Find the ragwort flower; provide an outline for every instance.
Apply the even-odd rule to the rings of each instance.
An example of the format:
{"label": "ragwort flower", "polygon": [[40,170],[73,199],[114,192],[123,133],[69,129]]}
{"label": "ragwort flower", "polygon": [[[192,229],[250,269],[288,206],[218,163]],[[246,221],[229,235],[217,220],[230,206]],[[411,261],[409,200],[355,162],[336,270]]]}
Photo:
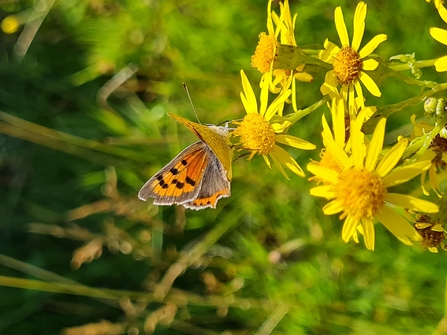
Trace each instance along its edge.
{"label": "ragwort flower", "polygon": [[268,85],[271,92],[277,94],[283,90],[288,90],[292,85],[292,96],[294,109],[296,110],[296,89],[294,79],[305,82],[309,82],[313,80],[312,76],[303,71],[305,63],[294,69],[275,69],[274,66],[278,47],[282,44],[297,47],[297,45],[294,34],[296,15],[292,18],[288,1],[280,2],[280,17],[271,9],[272,0],[268,1],[268,8],[267,27],[268,33],[263,32],[259,34],[259,41],[254,54],[251,58],[251,65],[256,68],[263,74],[261,81],[261,86]]}
{"label": "ragwort flower", "polygon": [[[440,28],[432,27],[429,31],[431,36],[436,40],[441,43],[445,45],[447,45],[447,30],[442,29]],[[443,72],[447,71],[447,56],[443,56],[436,60],[434,64],[437,72]],[[443,20],[443,21],[447,23],[447,10],[443,5],[442,3],[439,3],[437,7],[439,14]]]}
{"label": "ragwort flower", "polygon": [[302,169],[289,153],[277,144],[278,143],[305,150],[311,150],[315,149],[315,145],[304,140],[290,135],[284,134],[290,123],[277,115],[278,110],[282,108],[283,104],[290,94],[290,90],[284,91],[268,106],[268,88],[265,84],[261,89],[260,105],[259,107],[251,85],[243,70],[241,72],[243,91],[241,94],[241,99],[247,114],[242,121],[232,121],[237,127],[232,133],[232,135],[240,138],[240,142],[235,146],[240,146],[242,150],[249,150],[251,153],[248,159],[252,159],[255,154],[261,154],[267,164],[271,169],[271,164],[269,158],[271,158],[275,164],[286,178],[289,179],[282,166],[283,165],[291,171],[299,176],[304,177],[304,173]]}
{"label": "ragwort flower", "polygon": [[430,166],[430,161],[417,162],[400,168],[394,169],[401,158],[407,145],[407,139],[402,139],[378,162],[383,146],[386,119],[384,118],[378,122],[370,143],[366,146],[364,135],[358,126],[351,125],[350,153],[346,152],[337,142],[329,137],[325,138],[326,151],[330,151],[332,156],[336,157],[341,164],[341,172],[331,169],[314,162],[309,163],[307,167],[323,184],[312,188],[310,192],[313,196],[323,197],[331,201],[322,210],[327,216],[341,212],[340,219],[344,221],[342,232],[342,238],[346,243],[352,238],[358,243],[357,231],[363,234],[366,247],[370,250],[374,249],[375,242],[374,219],[378,220],[392,233],[405,244],[411,244],[410,239],[420,239],[413,227],[394,210],[399,207],[422,212],[433,213],[438,211],[438,206],[430,202],[407,195],[388,192],[389,187],[401,184],[420,174]]}
{"label": "ragwort flower", "polygon": [[366,59],[378,46],[381,43],[387,39],[386,34],[380,34],[376,36],[361,49],[359,50],[363,36],[365,27],[365,19],[367,10],[367,6],[364,2],[360,2],[357,6],[354,17],[354,31],[352,43],[349,42],[348,32],[345,24],[341,7],[337,7],[335,11],[335,24],[341,43],[341,48],[326,39],[324,44],[325,50],[322,50],[319,55],[320,59],[333,65],[333,69],[326,74],[325,83],[321,86],[321,91],[324,95],[329,94],[333,95],[337,90],[336,86],[341,85],[340,95],[351,104],[354,102],[355,91],[362,104],[364,100],[362,89],[360,82],[367,88],[370,93],[378,97],[382,95],[377,85],[369,75],[364,71],[371,71],[376,69],[378,65],[377,61],[373,59]]}

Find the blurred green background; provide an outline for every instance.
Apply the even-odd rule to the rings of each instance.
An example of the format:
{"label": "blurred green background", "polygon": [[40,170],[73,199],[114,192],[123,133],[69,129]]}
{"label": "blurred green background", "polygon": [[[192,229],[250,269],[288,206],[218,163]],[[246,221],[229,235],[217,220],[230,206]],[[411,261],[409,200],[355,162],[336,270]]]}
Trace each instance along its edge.
{"label": "blurred green background", "polygon": [[[443,251],[435,255],[418,246],[404,246],[381,225],[376,225],[376,252],[367,251],[362,243],[342,243],[338,217],[325,217],[320,210],[325,202],[308,196],[309,182],[294,176],[287,182],[277,169],[269,170],[260,156],[249,162],[242,158],[235,161],[231,197],[219,201],[217,210],[187,211],[180,207],[159,208],[137,200],[137,192],[147,179],[196,138],[166,115],[170,112],[195,120],[182,83],[187,84],[201,122],[215,124],[245,116],[239,97],[241,89],[239,70],[244,69],[256,90],[260,75],[249,65],[260,31],[266,31],[267,1],[258,1],[52,0],[0,1],[0,17],[3,21],[0,37],[0,286],[0,334],[12,334],[211,334],[447,334],[444,316],[447,262]],[[433,6],[423,1],[376,1],[369,1],[364,44],[376,34],[386,33],[389,39],[377,51],[386,61],[391,55],[416,52],[416,59],[429,59],[447,54],[447,49],[428,35],[429,26],[446,27]],[[352,17],[357,1],[291,1],[292,14],[297,12],[296,37],[299,46],[320,47],[326,38],[339,44],[333,21],[334,7],[341,5],[352,37]],[[368,104],[384,106],[418,95],[421,89],[393,79],[381,83],[382,98],[374,100],[367,94]],[[329,112],[325,106],[295,125],[290,132],[320,146],[321,114]],[[312,84],[298,83],[298,108],[305,108],[321,99],[319,89],[325,74],[317,74]],[[388,124],[390,131],[407,123],[411,114],[423,115],[419,105],[394,114]],[[317,159],[319,152],[289,151],[304,168],[310,158]],[[445,82],[445,75],[426,69],[423,79]],[[279,12],[277,1],[271,7]]]}

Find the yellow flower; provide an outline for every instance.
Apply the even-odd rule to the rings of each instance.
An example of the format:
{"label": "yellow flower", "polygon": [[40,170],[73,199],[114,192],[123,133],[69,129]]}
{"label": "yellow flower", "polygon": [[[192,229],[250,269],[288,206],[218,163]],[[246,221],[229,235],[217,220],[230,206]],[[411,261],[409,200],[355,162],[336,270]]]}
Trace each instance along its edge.
{"label": "yellow flower", "polygon": [[[436,40],[441,43],[445,45],[447,45],[447,30],[442,29],[433,27],[429,30],[431,36]],[[443,72],[447,71],[447,56],[443,56],[436,60],[434,64],[437,72]],[[441,4],[443,3],[439,3],[437,7],[438,9],[439,14],[443,20],[443,21],[447,23],[447,12],[446,8]]]}
{"label": "yellow flower", "polygon": [[376,36],[359,51],[365,28],[365,19],[367,10],[367,6],[364,2],[360,2],[357,6],[354,17],[354,32],[352,42],[350,45],[347,29],[345,24],[341,7],[337,7],[335,11],[335,24],[341,43],[341,47],[336,46],[335,44],[326,40],[324,44],[325,50],[320,51],[319,57],[322,60],[333,65],[333,69],[326,74],[325,83],[321,86],[321,91],[324,95],[331,94],[331,98],[337,90],[336,86],[341,85],[340,95],[351,104],[353,103],[355,91],[363,104],[364,99],[362,89],[360,82],[367,88],[370,93],[378,97],[382,95],[376,83],[372,79],[365,71],[371,71],[376,69],[378,65],[377,61],[373,59],[364,59],[368,56],[378,47],[378,45],[388,38],[384,33]]}
{"label": "yellow flower", "polygon": [[284,90],[289,89],[292,85],[292,102],[294,110],[297,111],[296,102],[296,87],[294,79],[305,82],[309,82],[314,79],[311,75],[303,71],[305,63],[296,68],[291,70],[273,68],[276,58],[277,48],[281,45],[288,45],[297,47],[294,34],[295,23],[297,15],[292,18],[288,1],[280,2],[280,17],[271,9],[272,0],[268,1],[268,9],[267,26],[268,34],[264,32],[259,34],[259,41],[254,54],[251,58],[251,65],[259,70],[263,75],[259,86],[268,85],[271,92],[277,94]]}
{"label": "yellow flower", "polygon": [[382,118],[378,123],[372,137],[370,144],[366,146],[364,134],[360,130],[359,123],[351,122],[350,136],[351,152],[347,154],[343,148],[333,139],[326,137],[325,142],[326,148],[341,164],[341,171],[336,171],[314,162],[309,163],[307,167],[319,180],[324,181],[324,185],[313,187],[310,192],[314,196],[323,197],[331,201],[322,210],[327,216],[341,212],[340,219],[345,220],[342,231],[342,238],[346,243],[352,238],[358,242],[357,230],[364,234],[364,241],[367,249],[373,250],[375,245],[374,218],[379,221],[403,243],[411,244],[410,238],[418,239],[419,237],[413,227],[394,210],[399,207],[422,212],[433,213],[438,211],[438,206],[430,202],[407,195],[388,192],[389,187],[404,183],[430,167],[430,161],[422,161],[399,168],[394,169],[401,158],[407,145],[407,140],[402,139],[378,162],[383,147],[386,119]]}
{"label": "yellow flower", "polygon": [[261,154],[270,169],[271,165],[269,158],[271,158],[275,164],[286,178],[289,179],[282,166],[283,165],[291,171],[299,176],[304,177],[304,173],[302,169],[289,153],[275,143],[278,143],[305,150],[311,150],[315,149],[315,145],[296,137],[284,134],[286,130],[290,125],[290,123],[277,115],[278,110],[282,108],[291,91],[287,90],[278,95],[274,101],[268,106],[268,88],[265,84],[261,89],[260,105],[259,108],[253,89],[244,72],[241,72],[243,91],[241,94],[241,99],[247,114],[242,121],[236,121],[232,122],[238,127],[231,134],[240,138],[240,142],[235,145],[240,146],[242,150],[249,150],[251,153],[248,159],[252,159],[255,154]]}

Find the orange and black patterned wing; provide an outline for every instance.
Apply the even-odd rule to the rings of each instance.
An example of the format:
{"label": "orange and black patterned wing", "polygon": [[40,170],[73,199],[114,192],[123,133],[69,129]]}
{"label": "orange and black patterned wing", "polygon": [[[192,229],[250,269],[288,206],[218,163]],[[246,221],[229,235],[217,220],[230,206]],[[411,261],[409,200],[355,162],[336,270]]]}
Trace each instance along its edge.
{"label": "orange and black patterned wing", "polygon": [[209,161],[203,176],[203,181],[199,192],[194,200],[184,203],[183,206],[189,209],[199,210],[210,207],[211,208],[216,208],[217,201],[221,198],[229,197],[231,195],[230,186],[230,182],[226,176],[226,172],[223,165],[211,149],[207,146],[206,150],[208,150]]}
{"label": "orange and black patterned wing", "polygon": [[206,169],[209,164],[208,148],[204,142],[200,141],[189,146],[180,153],[162,169],[146,182],[139,192],[138,197],[144,201],[148,198],[154,198],[153,205],[161,205],[184,204],[195,200],[200,192],[203,182],[203,177]]}

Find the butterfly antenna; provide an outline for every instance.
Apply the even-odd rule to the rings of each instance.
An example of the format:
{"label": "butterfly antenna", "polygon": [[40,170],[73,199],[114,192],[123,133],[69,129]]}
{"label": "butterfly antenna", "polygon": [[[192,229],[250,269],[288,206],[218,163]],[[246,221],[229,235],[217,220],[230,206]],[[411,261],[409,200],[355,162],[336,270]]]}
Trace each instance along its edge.
{"label": "butterfly antenna", "polygon": [[197,119],[199,124],[201,124],[201,123],[198,117],[192,101],[188,88],[185,82],[184,84],[183,82],[183,86],[185,90],[189,100],[190,104],[195,115]]}

